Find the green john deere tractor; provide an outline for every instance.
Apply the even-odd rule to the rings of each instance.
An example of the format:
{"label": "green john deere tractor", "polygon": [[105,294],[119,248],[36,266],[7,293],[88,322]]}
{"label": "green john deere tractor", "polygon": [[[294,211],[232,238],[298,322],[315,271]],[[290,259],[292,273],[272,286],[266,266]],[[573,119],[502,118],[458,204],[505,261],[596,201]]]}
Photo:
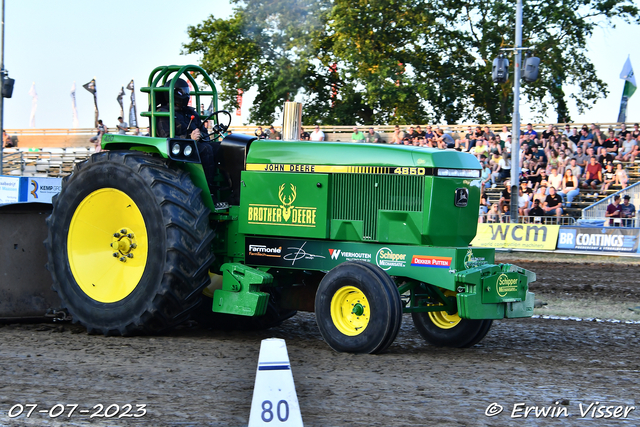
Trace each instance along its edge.
{"label": "green john deere tractor", "polygon": [[[210,327],[271,327],[299,311],[314,311],[323,339],[337,351],[375,353],[385,350],[396,338],[404,313],[410,313],[417,328],[426,341],[439,346],[470,347],[486,336],[493,319],[531,317],[535,298],[527,287],[536,275],[514,265],[494,263],[494,250],[468,247],[476,232],[480,191],[480,165],[472,155],[455,151],[375,144],[260,140],[248,135],[226,133],[231,116],[217,112],[210,116],[219,144],[216,183],[207,183],[199,158],[196,141],[175,138],[173,123],[170,138],[155,137],[158,117],[174,117],[174,76],[190,80],[197,106],[201,96],[212,96],[215,110],[218,101],[213,80],[198,66],[156,67],[143,91],[150,95],[150,137],[106,134],[102,143],[104,150],[77,166],[54,201],[46,244],[54,287],[75,322],[83,324],[91,334],[125,335],[158,333],[193,317]],[[160,96],[170,97],[170,111],[159,111],[156,104]],[[229,209],[216,212],[210,188],[217,200],[229,202]],[[210,89],[201,90],[194,74]]]}

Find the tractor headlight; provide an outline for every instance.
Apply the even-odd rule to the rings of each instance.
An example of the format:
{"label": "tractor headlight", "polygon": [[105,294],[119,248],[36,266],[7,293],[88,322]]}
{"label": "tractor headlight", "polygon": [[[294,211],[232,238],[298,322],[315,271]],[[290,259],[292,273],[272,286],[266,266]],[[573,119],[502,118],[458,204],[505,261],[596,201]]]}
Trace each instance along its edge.
{"label": "tractor headlight", "polygon": [[471,169],[437,169],[437,176],[442,177],[451,177],[472,178],[480,178],[480,171]]}
{"label": "tractor headlight", "polygon": [[166,153],[171,160],[188,163],[201,163],[201,161],[198,148],[195,141],[187,139],[173,138],[168,138],[167,140]]}

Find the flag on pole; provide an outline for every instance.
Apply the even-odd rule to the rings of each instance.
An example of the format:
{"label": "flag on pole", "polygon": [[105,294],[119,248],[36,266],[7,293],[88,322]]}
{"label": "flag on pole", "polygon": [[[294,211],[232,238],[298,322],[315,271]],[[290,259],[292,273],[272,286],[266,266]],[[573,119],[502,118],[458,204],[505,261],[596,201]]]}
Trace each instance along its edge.
{"label": "flag on pole", "polygon": [[76,99],[76,84],[74,80],[71,90],[71,95],[70,93],[72,105],[72,116],[73,128],[78,128],[79,126],[79,121],[77,112]]}
{"label": "flag on pole", "polygon": [[124,87],[121,87],[121,90],[119,94],[118,95],[117,100],[120,106],[120,114],[119,116],[124,118],[123,99],[123,98],[125,95]]}
{"label": "flag on pole", "polygon": [[237,89],[238,93],[237,98],[238,105],[238,109],[236,110],[236,114],[237,116],[241,116],[241,112],[243,97],[243,89]]}
{"label": "flag on pole", "polygon": [[634,74],[630,60],[629,56],[624,65],[621,73],[620,78],[625,80],[618,119],[617,121],[620,123],[626,122],[627,105],[629,98],[633,95],[636,90],[637,86]]}
{"label": "flag on pole", "polygon": [[32,98],[32,105],[30,117],[30,126],[31,128],[35,128],[35,116],[37,108],[37,101],[38,99],[37,94],[35,88],[35,82],[33,82],[31,87],[28,93]]}
{"label": "flag on pole", "polygon": [[131,101],[129,113],[129,123],[130,127],[138,127],[137,120],[137,109],[135,99],[135,90],[134,81],[133,78],[126,88],[131,91],[131,96],[130,101]]}
{"label": "flag on pole", "polygon": [[[194,89],[194,87],[191,81],[189,80],[187,80],[187,83],[189,87],[190,91],[190,93],[193,93]],[[187,105],[189,106],[193,106],[193,96],[190,96],[189,100]]]}
{"label": "flag on pole", "polygon": [[99,112],[97,102],[97,91],[95,78],[90,81],[90,82],[83,85],[84,88],[88,91],[93,94],[94,100],[95,111],[94,126],[96,127],[98,126],[98,122]]}

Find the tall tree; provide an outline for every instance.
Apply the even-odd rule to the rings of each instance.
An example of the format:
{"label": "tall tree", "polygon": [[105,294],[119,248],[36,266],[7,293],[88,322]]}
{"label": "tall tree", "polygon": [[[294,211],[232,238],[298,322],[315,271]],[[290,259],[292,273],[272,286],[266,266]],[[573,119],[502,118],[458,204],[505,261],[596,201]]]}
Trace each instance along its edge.
{"label": "tall tree", "polygon": [[[210,17],[201,24],[188,29],[191,41],[183,46],[185,53],[202,53],[202,66],[222,83],[221,99],[226,105],[237,107],[236,90],[257,87],[257,97],[250,110],[252,122],[272,123],[286,100],[302,97],[305,104],[305,120],[327,124],[413,123],[439,121],[454,123],[464,120],[504,123],[511,121],[512,81],[496,86],[491,82],[491,62],[501,49],[514,45],[515,2],[503,0],[323,0],[231,0],[237,5],[233,16],[226,20]],[[540,80],[523,86],[524,98],[541,114],[555,108],[559,116],[568,121],[566,84],[577,87],[578,91],[570,94],[581,111],[607,94],[606,84],[598,78],[586,50],[586,42],[598,26],[611,26],[619,19],[638,22],[638,8],[632,0],[567,0],[551,3],[545,0],[527,0],[524,8],[523,41],[541,58]]]}

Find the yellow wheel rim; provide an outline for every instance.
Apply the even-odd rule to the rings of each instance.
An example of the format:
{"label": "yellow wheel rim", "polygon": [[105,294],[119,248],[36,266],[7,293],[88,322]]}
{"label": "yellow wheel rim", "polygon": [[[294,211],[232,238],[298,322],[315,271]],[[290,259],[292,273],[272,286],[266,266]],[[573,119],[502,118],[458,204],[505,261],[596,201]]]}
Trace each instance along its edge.
{"label": "yellow wheel rim", "polygon": [[79,204],[71,220],[67,241],[68,258],[71,271],[78,285],[85,294],[97,302],[112,303],[126,298],[135,288],[143,275],[148,255],[148,241],[147,232],[143,216],[136,204],[128,195],[118,189],[104,188],[91,193]]}
{"label": "yellow wheel rim", "polygon": [[331,316],[334,324],[338,331],[347,336],[355,336],[361,334],[366,328],[369,322],[370,316],[370,308],[366,297],[361,290],[353,286],[346,286],[339,289],[333,296],[331,302]]}
{"label": "yellow wheel rim", "polygon": [[[457,312],[453,314],[450,314],[445,311],[439,311],[437,312],[428,312],[430,318],[434,325],[442,329],[450,329],[458,325],[462,320],[459,316]],[[454,296],[457,294],[454,292],[449,290],[445,290],[444,293],[445,296]]]}
{"label": "yellow wheel rim", "polygon": [[431,320],[436,326],[442,329],[450,329],[456,326],[460,323],[461,319],[457,313],[451,315],[444,311],[438,312],[430,312],[428,313]]}

